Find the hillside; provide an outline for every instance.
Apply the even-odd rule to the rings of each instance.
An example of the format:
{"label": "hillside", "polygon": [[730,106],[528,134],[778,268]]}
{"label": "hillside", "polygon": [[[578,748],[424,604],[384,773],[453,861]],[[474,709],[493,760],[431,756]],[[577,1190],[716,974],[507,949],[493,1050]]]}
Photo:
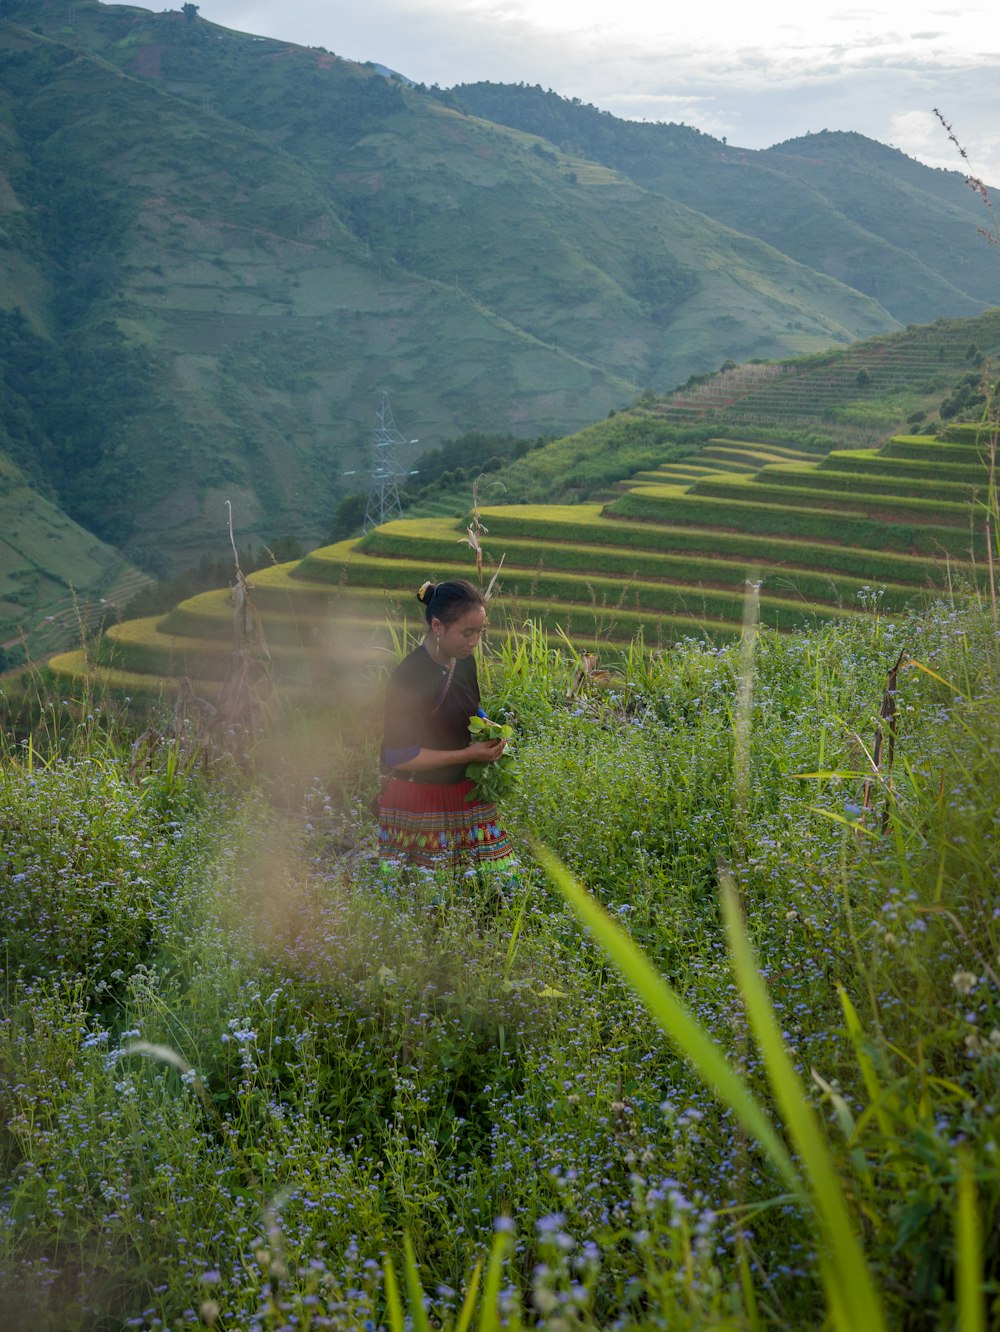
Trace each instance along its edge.
{"label": "hillside", "polygon": [[491,125],[330,53],[233,33],[199,19],[83,0],[9,0],[0,19],[2,306],[8,312],[0,448],[77,521],[157,575],[190,563],[224,539],[224,500],[231,499],[249,541],[295,533],[307,545],[321,538],[364,450],[376,392],[387,388],[405,432],[426,446],[484,424],[526,437],[576,430],[651,385],[662,390],[730,359],[783,356],[850,342],[895,323],[878,303],[601,166],[554,151],[532,136]]}
{"label": "hillside", "polygon": [[[739,637],[748,582],[758,586],[761,623],[781,633],[823,620],[851,621],[874,612],[892,617],[959,582],[986,584],[985,545],[978,531],[970,536],[970,517],[988,487],[982,433],[973,426],[956,426],[942,436],[897,437],[882,450],[837,450],[820,457],[791,443],[718,438],[680,459],[636,475],[611,503],[507,505],[479,511],[486,574],[500,568],[500,597],[491,614],[494,644],[531,622],[580,651],[597,648],[609,660],[638,638],[662,649],[685,639],[724,641]],[[400,519],[252,577],[252,600],[263,619],[269,673],[302,700],[321,700],[343,675],[387,659],[387,618],[397,632],[420,629],[412,592],[425,579],[475,573],[462,519]],[[234,669],[232,602],[225,589],[189,598],[167,614],[113,625],[89,657],[80,651],[53,658],[51,668],[70,690],[86,679],[137,697],[174,697],[183,676],[192,679],[201,693],[215,696]]]}
{"label": "hillside", "polygon": [[[891,617],[959,585],[986,585],[986,541],[976,517],[987,495],[989,430],[961,416],[982,417],[978,395],[985,367],[1000,358],[1000,310],[974,320],[942,321],[798,361],[732,368],[536,449],[480,479],[478,516],[468,525],[468,485],[424,499],[405,517],[253,575],[253,598],[263,620],[273,678],[303,697],[328,690],[346,668],[385,660],[388,622],[398,631],[420,626],[412,591],[423,581],[477,570],[469,535],[481,545],[483,580],[499,569],[499,598],[491,613],[493,642],[519,633],[526,620],[612,658],[638,636],[660,647],[691,638],[718,643],[739,636],[748,582],[758,586],[761,623],[780,633],[822,620],[854,621],[873,612]],[[168,613],[112,626],[88,659],[80,651],[54,659],[51,667],[72,687],[88,675],[135,697],[171,697],[185,674],[214,694],[233,667],[233,610],[225,588],[187,598]]]}
{"label": "hillside", "polygon": [[[893,434],[938,433],[954,422],[980,418],[984,407],[982,388],[985,369],[1000,364],[1000,308],[973,319],[934,321],[806,357],[729,365],[710,375],[696,376],[666,396],[646,395],[631,410],[620,412],[568,436],[549,441],[498,468],[487,467],[480,486],[482,503],[565,503],[613,496],[615,484],[662,463],[675,462],[719,435],[789,443],[819,456],[833,448],[881,447]],[[412,516],[461,516],[469,507],[470,484],[484,458],[479,454],[445,486],[438,482],[429,496],[419,495]]]}
{"label": "hillside", "polygon": [[116,615],[151,580],[116,551],[71,520],[53,501],[40,492],[9,460],[0,458],[0,505],[6,517],[0,538],[0,670],[60,647],[80,639],[81,634],[96,627],[103,617]]}
{"label": "hillside", "polygon": [[974,228],[988,221],[981,199],[965,185],[964,172],[929,168],[893,148],[852,133],[825,131],[796,138],[766,150],[738,149],[686,125],[629,122],[535,85],[461,84],[451,92],[470,112],[545,138],[558,147],[616,169],[642,187],[684,203],[741,232],[767,242],[785,254],[876,299],[901,323],[926,322],[938,317],[970,315],[1000,301],[1000,268]]}

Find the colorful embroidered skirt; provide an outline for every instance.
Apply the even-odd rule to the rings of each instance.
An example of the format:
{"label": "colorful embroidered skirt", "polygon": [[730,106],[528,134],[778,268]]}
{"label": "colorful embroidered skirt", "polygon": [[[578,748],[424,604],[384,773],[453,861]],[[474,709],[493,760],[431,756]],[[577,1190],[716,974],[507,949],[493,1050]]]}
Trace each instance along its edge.
{"label": "colorful embroidered skirt", "polygon": [[443,864],[457,867],[480,864],[499,867],[512,856],[509,839],[497,819],[496,807],[492,804],[464,798],[475,788],[471,780],[445,785],[412,782],[393,778],[384,786],[379,805],[378,828],[380,856],[387,858],[403,858],[416,865],[435,867]]}

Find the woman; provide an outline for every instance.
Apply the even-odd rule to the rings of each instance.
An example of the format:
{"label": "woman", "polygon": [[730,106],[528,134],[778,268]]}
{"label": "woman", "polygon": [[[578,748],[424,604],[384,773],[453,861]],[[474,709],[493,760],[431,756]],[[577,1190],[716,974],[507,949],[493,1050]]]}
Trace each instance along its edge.
{"label": "woman", "polygon": [[424,607],[428,630],[425,640],[400,663],[387,686],[381,767],[384,781],[378,813],[380,854],[388,858],[401,857],[419,866],[486,864],[506,868],[511,855],[508,838],[498,822],[495,805],[467,798],[475,786],[464,774],[469,762],[492,763],[501,757],[506,741],[471,741],[469,729],[470,716],[482,715],[474,654],[488,619],[482,592],[463,579],[434,584],[425,582],[416,594]]}

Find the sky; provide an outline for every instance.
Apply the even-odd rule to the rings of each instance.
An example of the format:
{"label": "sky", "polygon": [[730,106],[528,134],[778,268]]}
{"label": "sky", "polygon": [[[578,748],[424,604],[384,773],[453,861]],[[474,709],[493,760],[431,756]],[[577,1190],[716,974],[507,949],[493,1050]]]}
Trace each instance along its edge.
{"label": "sky", "polygon": [[[961,6],[924,0],[876,0],[873,5],[837,6],[829,0],[761,0],[756,4],[666,4],[652,0],[358,0],[200,0],[199,13],[204,18],[238,30],[323,47],[343,57],[385,65],[418,82],[445,87],[478,80],[538,84],[629,119],[683,122],[742,147],[760,148],[823,129],[857,131],[935,167],[966,171],[1000,188],[1000,6],[993,0],[975,0]],[[969,172],[932,111],[939,108],[968,155]]]}

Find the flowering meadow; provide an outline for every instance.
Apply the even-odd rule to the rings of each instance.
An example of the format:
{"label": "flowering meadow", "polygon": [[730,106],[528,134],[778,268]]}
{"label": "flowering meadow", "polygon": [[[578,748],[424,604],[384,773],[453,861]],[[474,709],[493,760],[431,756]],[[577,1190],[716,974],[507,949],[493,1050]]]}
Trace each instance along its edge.
{"label": "flowering meadow", "polygon": [[0,1033],[0,1325],[6,1329],[459,1329],[939,1329],[1000,1327],[1000,890],[1000,643],[989,606],[953,599],[891,621],[867,592],[864,615],[786,635],[767,630],[721,648],[697,639],[610,656],[597,671],[533,628],[484,655],[480,674],[487,711],[513,726],[520,779],[500,809],[521,858],[516,876],[416,872],[377,860],[370,814],[378,701],[350,718],[283,717],[286,738],[308,732],[294,762],[263,745],[252,773],[207,764],[171,740],[146,741],[143,762],[119,716],[54,696],[30,740],[9,734],[0,759],[4,973]]}

